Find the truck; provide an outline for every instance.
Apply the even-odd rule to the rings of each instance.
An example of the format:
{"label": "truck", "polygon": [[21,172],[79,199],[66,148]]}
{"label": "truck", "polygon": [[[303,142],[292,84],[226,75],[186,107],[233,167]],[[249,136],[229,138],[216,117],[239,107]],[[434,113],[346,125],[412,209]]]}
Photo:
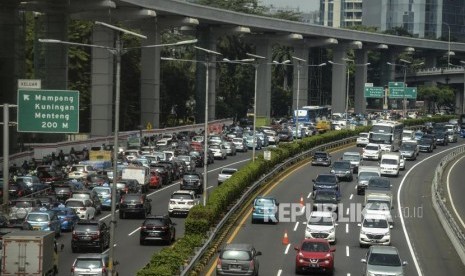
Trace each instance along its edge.
{"label": "truck", "polygon": [[2,248],[1,275],[6,276],[12,276],[25,275],[32,276],[45,276],[58,275],[57,258],[58,260],[57,250],[55,240],[55,233],[52,231],[24,231],[22,230],[6,234],[2,238]]}
{"label": "truck", "polygon": [[141,192],[144,193],[148,191],[149,189],[150,178],[151,176],[150,170],[148,167],[140,166],[127,166],[129,167],[124,167],[122,170],[122,179],[134,179],[138,181],[139,187]]}
{"label": "truck", "polygon": [[370,197],[371,196],[375,196],[373,195],[385,197],[390,199],[390,206],[392,206],[392,192],[391,188],[392,186],[389,179],[385,177],[381,177],[373,176],[368,180],[368,184],[365,190],[365,205]]}

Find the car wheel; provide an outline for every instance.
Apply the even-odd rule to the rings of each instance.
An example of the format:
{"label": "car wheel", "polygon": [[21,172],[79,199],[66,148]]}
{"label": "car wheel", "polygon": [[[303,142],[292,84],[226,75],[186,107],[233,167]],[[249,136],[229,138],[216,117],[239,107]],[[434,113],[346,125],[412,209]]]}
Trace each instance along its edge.
{"label": "car wheel", "polygon": [[146,241],[141,239],[140,240],[139,244],[143,246],[147,243],[144,242]]}
{"label": "car wheel", "polygon": [[299,275],[300,274],[300,270],[296,265],[295,270],[295,274]]}

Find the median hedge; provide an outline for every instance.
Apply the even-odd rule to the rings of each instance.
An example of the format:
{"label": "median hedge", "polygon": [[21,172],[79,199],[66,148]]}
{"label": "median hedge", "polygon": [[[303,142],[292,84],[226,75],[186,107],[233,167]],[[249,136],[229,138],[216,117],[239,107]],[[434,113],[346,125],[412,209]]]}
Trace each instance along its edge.
{"label": "median hedge", "polygon": [[[171,246],[163,249],[153,255],[149,263],[136,274],[139,276],[165,276],[178,275],[182,265],[186,265],[195,252],[195,248],[202,246],[209,230],[211,230],[227,212],[240,196],[246,191],[248,187],[278,164],[293,156],[323,144],[355,136],[359,133],[369,131],[370,127],[358,127],[354,130],[348,130],[332,131],[319,135],[308,137],[293,143],[282,143],[276,148],[268,148],[272,152],[270,161],[263,160],[263,155],[258,151],[255,162],[251,162],[242,168],[230,178],[224,182],[210,193],[206,206],[198,205],[193,207],[190,211],[188,216],[185,220],[185,236],[179,239]],[[438,116],[432,118],[403,120],[406,126],[422,125],[426,122],[444,122],[457,116]]]}

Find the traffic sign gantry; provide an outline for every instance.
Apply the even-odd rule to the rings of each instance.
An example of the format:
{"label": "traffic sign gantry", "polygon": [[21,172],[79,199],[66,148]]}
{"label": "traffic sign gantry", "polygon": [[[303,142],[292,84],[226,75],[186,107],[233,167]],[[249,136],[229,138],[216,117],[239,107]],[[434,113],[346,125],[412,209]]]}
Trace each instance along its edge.
{"label": "traffic sign gantry", "polygon": [[18,105],[17,132],[63,133],[79,133],[79,91],[63,90],[40,90],[18,89]]}
{"label": "traffic sign gantry", "polygon": [[365,86],[364,91],[364,97],[367,98],[383,98],[384,96],[384,88],[382,87],[375,87]]}
{"label": "traffic sign gantry", "polygon": [[408,99],[416,99],[417,97],[417,88],[415,87],[404,87],[406,88],[400,87],[401,88],[390,87],[389,89],[390,91],[389,98],[394,99],[403,99],[404,97],[404,92],[405,94],[405,98]]}

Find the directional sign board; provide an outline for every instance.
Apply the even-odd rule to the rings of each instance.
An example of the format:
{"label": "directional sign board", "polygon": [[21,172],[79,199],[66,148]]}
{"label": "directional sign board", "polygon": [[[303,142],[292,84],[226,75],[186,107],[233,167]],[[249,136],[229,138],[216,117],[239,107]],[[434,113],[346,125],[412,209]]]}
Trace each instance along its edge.
{"label": "directional sign board", "polygon": [[407,87],[403,88],[403,87],[398,88],[394,87],[390,87],[389,90],[389,98],[394,99],[403,99],[404,97],[404,92],[405,94],[405,98],[410,99],[416,99],[417,97],[417,88],[415,87]]}
{"label": "directional sign board", "polygon": [[17,128],[18,132],[30,132],[53,133],[79,133],[79,92],[66,90],[44,90],[18,89],[18,107]]}
{"label": "directional sign board", "polygon": [[384,96],[384,88],[382,87],[373,87],[365,86],[364,91],[364,97],[367,98],[383,98]]}
{"label": "directional sign board", "polygon": [[403,88],[405,86],[404,82],[389,82],[388,85],[389,88]]}

